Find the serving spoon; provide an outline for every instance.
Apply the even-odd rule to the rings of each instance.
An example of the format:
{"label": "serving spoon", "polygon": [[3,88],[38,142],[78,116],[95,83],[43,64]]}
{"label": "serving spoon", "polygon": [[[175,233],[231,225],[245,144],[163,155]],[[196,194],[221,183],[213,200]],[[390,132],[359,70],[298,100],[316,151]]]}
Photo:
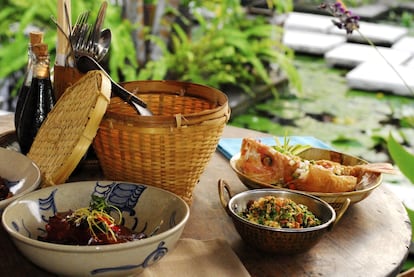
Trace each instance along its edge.
{"label": "serving spoon", "polygon": [[99,41],[98,39],[97,46],[97,59],[98,63],[100,61],[104,58],[108,51],[111,43],[111,39],[112,37],[110,29],[105,29],[101,31]]}
{"label": "serving spoon", "polygon": [[96,60],[89,56],[81,56],[76,60],[77,67],[80,72],[85,73],[92,70],[101,70],[108,78],[111,82],[111,88],[114,93],[126,102],[133,106],[140,115],[145,116],[150,116],[154,114],[147,108],[147,104],[142,100],[132,93],[128,91],[113,80],[110,76]]}

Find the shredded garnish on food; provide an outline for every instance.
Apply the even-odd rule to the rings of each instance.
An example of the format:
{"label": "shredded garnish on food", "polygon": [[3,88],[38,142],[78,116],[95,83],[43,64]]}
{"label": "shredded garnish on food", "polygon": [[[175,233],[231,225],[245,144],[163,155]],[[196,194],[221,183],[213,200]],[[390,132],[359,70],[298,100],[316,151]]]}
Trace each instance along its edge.
{"label": "shredded garnish on food", "polygon": [[[90,203],[89,207],[81,208],[76,210],[68,217],[68,221],[72,221],[79,225],[86,221],[92,234],[96,239],[97,235],[96,231],[107,235],[107,237],[111,236],[117,242],[117,237],[115,233],[119,230],[118,226],[121,222],[122,218],[122,214],[120,210],[115,206],[108,204],[104,198],[92,195],[92,199]],[[115,210],[119,218],[117,223],[115,218],[110,215],[110,210]]]}
{"label": "shredded garnish on food", "polygon": [[258,200],[249,202],[245,210],[239,215],[242,217],[252,222],[262,225],[278,228],[303,228],[317,226],[321,224],[321,222],[308,208],[308,207],[302,204],[296,204],[292,199],[273,196],[269,195],[258,199]]}

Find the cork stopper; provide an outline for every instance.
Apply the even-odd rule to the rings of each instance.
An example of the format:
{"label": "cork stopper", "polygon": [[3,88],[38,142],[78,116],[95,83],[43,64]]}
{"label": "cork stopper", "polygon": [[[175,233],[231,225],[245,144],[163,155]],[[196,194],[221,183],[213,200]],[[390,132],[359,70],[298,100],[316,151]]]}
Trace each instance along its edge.
{"label": "cork stopper", "polygon": [[43,43],[43,32],[37,31],[31,31],[29,34],[30,44],[33,45],[41,43]]}
{"label": "cork stopper", "polygon": [[48,55],[48,45],[44,43],[33,44],[33,50],[32,48],[33,53],[37,56],[44,56]]}
{"label": "cork stopper", "polygon": [[49,63],[48,58],[49,60],[48,49],[48,45],[44,43],[39,43],[32,46],[32,50],[34,54],[36,57],[37,62],[35,65],[35,69],[34,75],[37,77],[42,78],[46,78],[50,76],[49,69]]}

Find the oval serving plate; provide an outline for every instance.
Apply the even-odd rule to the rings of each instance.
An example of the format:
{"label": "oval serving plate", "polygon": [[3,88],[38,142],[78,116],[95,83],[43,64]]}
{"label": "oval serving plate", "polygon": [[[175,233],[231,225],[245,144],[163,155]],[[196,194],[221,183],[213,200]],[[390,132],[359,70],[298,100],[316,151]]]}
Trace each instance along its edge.
{"label": "oval serving plate", "polygon": [[[347,200],[349,198],[352,204],[359,202],[368,197],[371,192],[381,184],[382,180],[382,174],[372,174],[363,187],[354,191],[337,193],[329,193],[313,192],[301,191],[318,197],[326,201],[336,210],[340,209]],[[365,161],[353,156],[331,150],[316,148],[309,148],[297,155],[303,158],[310,160],[320,160],[322,159],[334,161],[346,165],[355,165],[368,163]],[[289,190],[289,189],[259,181],[252,178],[242,173],[236,166],[236,162],[241,157],[239,152],[230,159],[230,166],[244,185],[250,189],[267,188],[275,188]]]}

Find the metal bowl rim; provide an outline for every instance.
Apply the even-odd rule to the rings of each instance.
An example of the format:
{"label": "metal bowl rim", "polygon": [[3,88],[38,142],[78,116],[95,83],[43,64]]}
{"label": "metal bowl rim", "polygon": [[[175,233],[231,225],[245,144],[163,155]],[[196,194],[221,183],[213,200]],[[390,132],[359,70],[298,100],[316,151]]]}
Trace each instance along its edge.
{"label": "metal bowl rim", "polygon": [[[296,191],[280,189],[255,189],[242,192],[237,194],[230,198],[227,207],[233,219],[237,220],[243,223],[258,229],[268,230],[268,231],[284,233],[304,233],[309,232],[320,231],[327,228],[335,223],[336,217],[336,213],[332,206],[322,199],[317,197],[300,191]],[[256,194],[265,195],[271,195],[275,193],[280,194],[295,194],[312,200],[317,202],[332,213],[328,220],[324,223],[320,225],[312,227],[302,228],[276,228],[254,223],[238,215],[234,210],[233,206],[238,199],[247,195],[252,195]]]}

